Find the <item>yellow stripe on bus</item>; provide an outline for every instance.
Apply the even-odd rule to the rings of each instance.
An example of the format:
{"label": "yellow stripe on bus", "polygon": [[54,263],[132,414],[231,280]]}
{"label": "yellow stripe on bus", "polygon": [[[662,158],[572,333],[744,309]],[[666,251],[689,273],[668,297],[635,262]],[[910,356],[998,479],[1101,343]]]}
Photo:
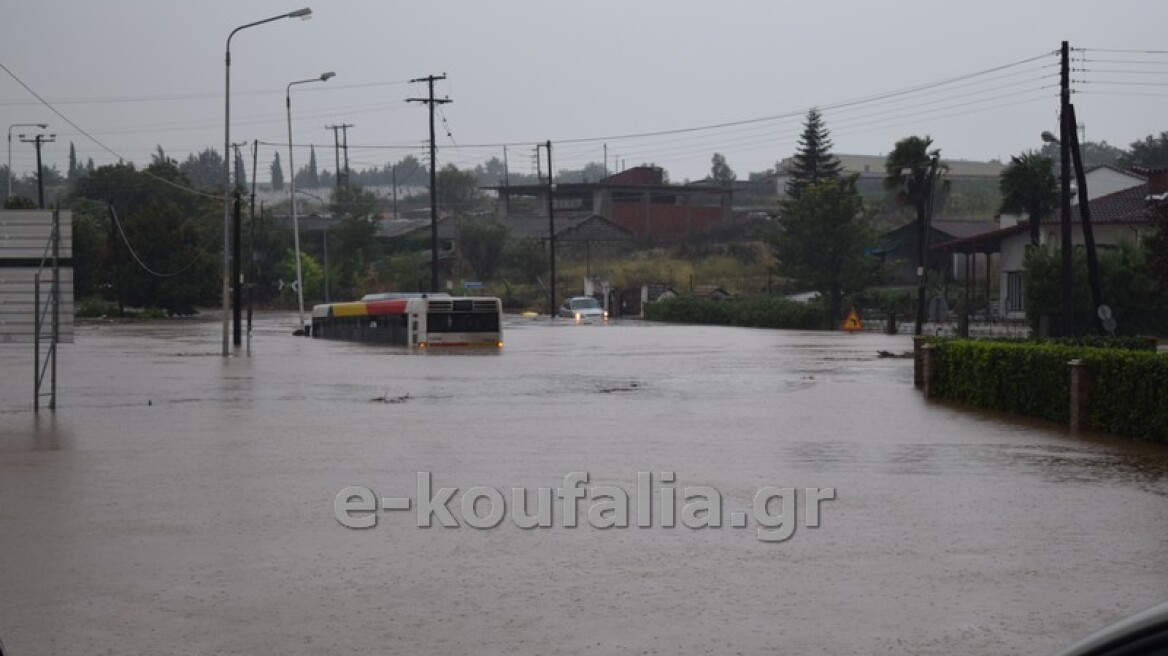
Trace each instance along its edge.
{"label": "yellow stripe on bus", "polygon": [[363,302],[350,302],[346,303],[337,303],[332,305],[332,313],[334,317],[340,317],[363,316],[367,314],[366,304]]}

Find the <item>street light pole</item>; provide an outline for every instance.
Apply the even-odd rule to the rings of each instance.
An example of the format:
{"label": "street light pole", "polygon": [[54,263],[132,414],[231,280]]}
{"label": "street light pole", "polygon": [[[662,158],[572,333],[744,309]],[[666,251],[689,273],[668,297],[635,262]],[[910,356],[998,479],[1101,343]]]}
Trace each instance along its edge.
{"label": "street light pole", "polygon": [[22,142],[34,144],[36,152],[36,160],[38,195],[38,209],[44,209],[44,196],[43,173],[41,153],[41,147],[42,143],[51,143],[55,141],[55,134],[50,135],[38,134],[33,139],[26,139],[24,134],[19,135]]}
{"label": "street light pole", "polygon": [[[8,198],[12,198],[12,185],[14,177],[12,170],[12,152],[11,148],[12,140],[12,129],[15,127],[37,127],[41,129],[47,129],[48,124],[42,123],[17,123],[9,125],[7,133],[7,194],[4,200],[5,204]],[[0,202],[0,207],[4,204]]]}
{"label": "street light pole", "polygon": [[229,356],[228,322],[230,287],[230,222],[232,203],[229,156],[230,142],[230,72],[231,60],[230,49],[231,41],[236,33],[245,29],[286,18],[308,18],[312,14],[310,7],[297,10],[240,26],[231,31],[226,41],[225,54],[225,128],[223,156],[222,179],[224,187],[223,192],[223,261],[222,284],[222,356]]}
{"label": "street light pole", "polygon": [[292,122],[290,95],[290,90],[292,86],[306,83],[327,81],[336,74],[330,71],[322,74],[318,77],[290,82],[286,87],[286,103],[288,138],[289,160],[289,166],[291,174],[290,195],[293,224],[297,295],[298,299],[298,329],[306,335],[309,333],[305,330],[304,315],[303,286],[300,247],[295,181],[296,173],[293,157]]}

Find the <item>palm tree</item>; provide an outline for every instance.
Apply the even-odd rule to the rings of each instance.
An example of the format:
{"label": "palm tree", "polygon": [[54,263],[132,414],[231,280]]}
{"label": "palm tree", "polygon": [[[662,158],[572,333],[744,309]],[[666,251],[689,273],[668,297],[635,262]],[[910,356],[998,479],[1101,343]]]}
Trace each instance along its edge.
{"label": "palm tree", "polygon": [[939,157],[940,149],[928,150],[933,143],[930,137],[910,136],[897,142],[893,150],[886,159],[886,177],[883,184],[887,190],[896,191],[899,204],[912,206],[916,210],[917,220],[923,227],[929,196],[929,180],[933,160]]}
{"label": "palm tree", "polygon": [[886,176],[884,183],[885,189],[897,191],[897,199],[900,204],[914,207],[916,214],[918,262],[918,288],[914,334],[920,335],[922,331],[928,273],[928,238],[932,199],[936,177],[945,167],[939,163],[940,149],[929,149],[932,144],[931,137],[910,136],[898,141],[886,160]]}
{"label": "palm tree", "polygon": [[1029,151],[1019,156],[1011,156],[1011,162],[1000,174],[999,186],[1002,197],[1002,211],[1014,213],[1024,212],[1029,216],[1031,244],[1035,246],[1039,244],[1041,223],[1044,218],[1053,213],[1058,206],[1059,200],[1058,183],[1053,171],[1053,162],[1051,158],[1034,151]]}

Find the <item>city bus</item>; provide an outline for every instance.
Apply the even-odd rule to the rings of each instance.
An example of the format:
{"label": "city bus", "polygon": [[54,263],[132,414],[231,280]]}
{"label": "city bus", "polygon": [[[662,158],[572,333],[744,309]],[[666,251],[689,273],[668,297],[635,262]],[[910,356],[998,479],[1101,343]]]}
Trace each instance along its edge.
{"label": "city bus", "polygon": [[310,336],[316,338],[384,343],[421,348],[464,346],[485,346],[502,348],[502,300],[492,297],[454,297],[444,294],[400,294],[386,293],[368,295],[359,301],[320,304],[313,307]]}

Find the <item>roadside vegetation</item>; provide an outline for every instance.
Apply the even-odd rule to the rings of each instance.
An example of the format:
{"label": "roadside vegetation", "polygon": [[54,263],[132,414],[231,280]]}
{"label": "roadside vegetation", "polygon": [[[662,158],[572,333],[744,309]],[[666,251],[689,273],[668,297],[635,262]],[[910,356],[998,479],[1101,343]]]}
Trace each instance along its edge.
{"label": "roadside vegetation", "polygon": [[[704,286],[718,286],[738,299],[779,297],[798,293],[810,298],[822,328],[835,328],[848,308],[908,316],[915,310],[915,289],[885,287],[890,264],[868,254],[884,228],[922,219],[931,201],[933,215],[990,216],[1000,207],[1048,217],[1054,210],[1051,147],[1013,157],[999,185],[952,187],[946,180],[944,161],[929,136],[905,136],[889,150],[883,189],[863,188],[843,173],[821,114],[809,110],[790,168],[786,199],[777,201],[770,171],[749,173],[741,182],[724,155],[715,152],[704,185],[744,185],[734,198],[764,209],[698,236],[670,241],[634,241],[625,247],[585,252],[567,245],[557,249],[557,280],[549,281],[546,243],[538,238],[518,239],[491,217],[494,201],[483,192],[484,185],[540,183],[537,177],[509,171],[497,157],[466,170],[447,164],[437,172],[439,213],[458,222],[458,249],[441,255],[440,286],[460,294],[462,280],[482,281],[482,292],[502,296],[510,309],[545,311],[552,283],[559,298],[583,292],[584,277],[595,276],[631,297],[648,285],[685,296]],[[211,148],[174,160],[160,146],[147,167],[77,162],[72,146],[66,175],[49,166],[43,176],[50,194],[73,211],[75,292],[79,312],[189,314],[220,303],[222,269],[222,156]],[[313,149],[306,164],[296,172],[285,171],[277,152],[267,167],[270,191],[281,191],[294,174],[299,190],[332,188],[329,197],[301,198],[302,216],[318,211],[334,217],[327,233],[301,228],[301,266],[306,303],[355,298],[372,291],[417,291],[429,288],[429,233],[423,229],[388,240],[377,236],[377,219],[387,215],[428,217],[427,166],[412,156],[340,177],[319,166]],[[1168,333],[1168,228],[1147,240],[1100,253],[1104,293],[1123,334]],[[238,158],[234,177],[243,202],[242,265],[250,297],[260,308],[294,308],[295,255],[290,227],[274,217],[290,213],[287,198],[254,208],[248,207],[248,167]],[[1168,131],[1119,149],[1105,144],[1083,144],[1086,165],[1168,167]],[[1034,325],[1057,306],[1057,265],[1052,254],[1036,247],[1027,261],[1027,303]],[[594,162],[578,170],[556,172],[558,182],[596,181],[610,171]],[[36,179],[19,178],[5,207],[31,207]],[[1076,281],[1077,317],[1083,326],[1090,326],[1089,293]],[[932,277],[928,297],[953,293]],[[989,300],[979,287],[972,306],[985,307]]]}

